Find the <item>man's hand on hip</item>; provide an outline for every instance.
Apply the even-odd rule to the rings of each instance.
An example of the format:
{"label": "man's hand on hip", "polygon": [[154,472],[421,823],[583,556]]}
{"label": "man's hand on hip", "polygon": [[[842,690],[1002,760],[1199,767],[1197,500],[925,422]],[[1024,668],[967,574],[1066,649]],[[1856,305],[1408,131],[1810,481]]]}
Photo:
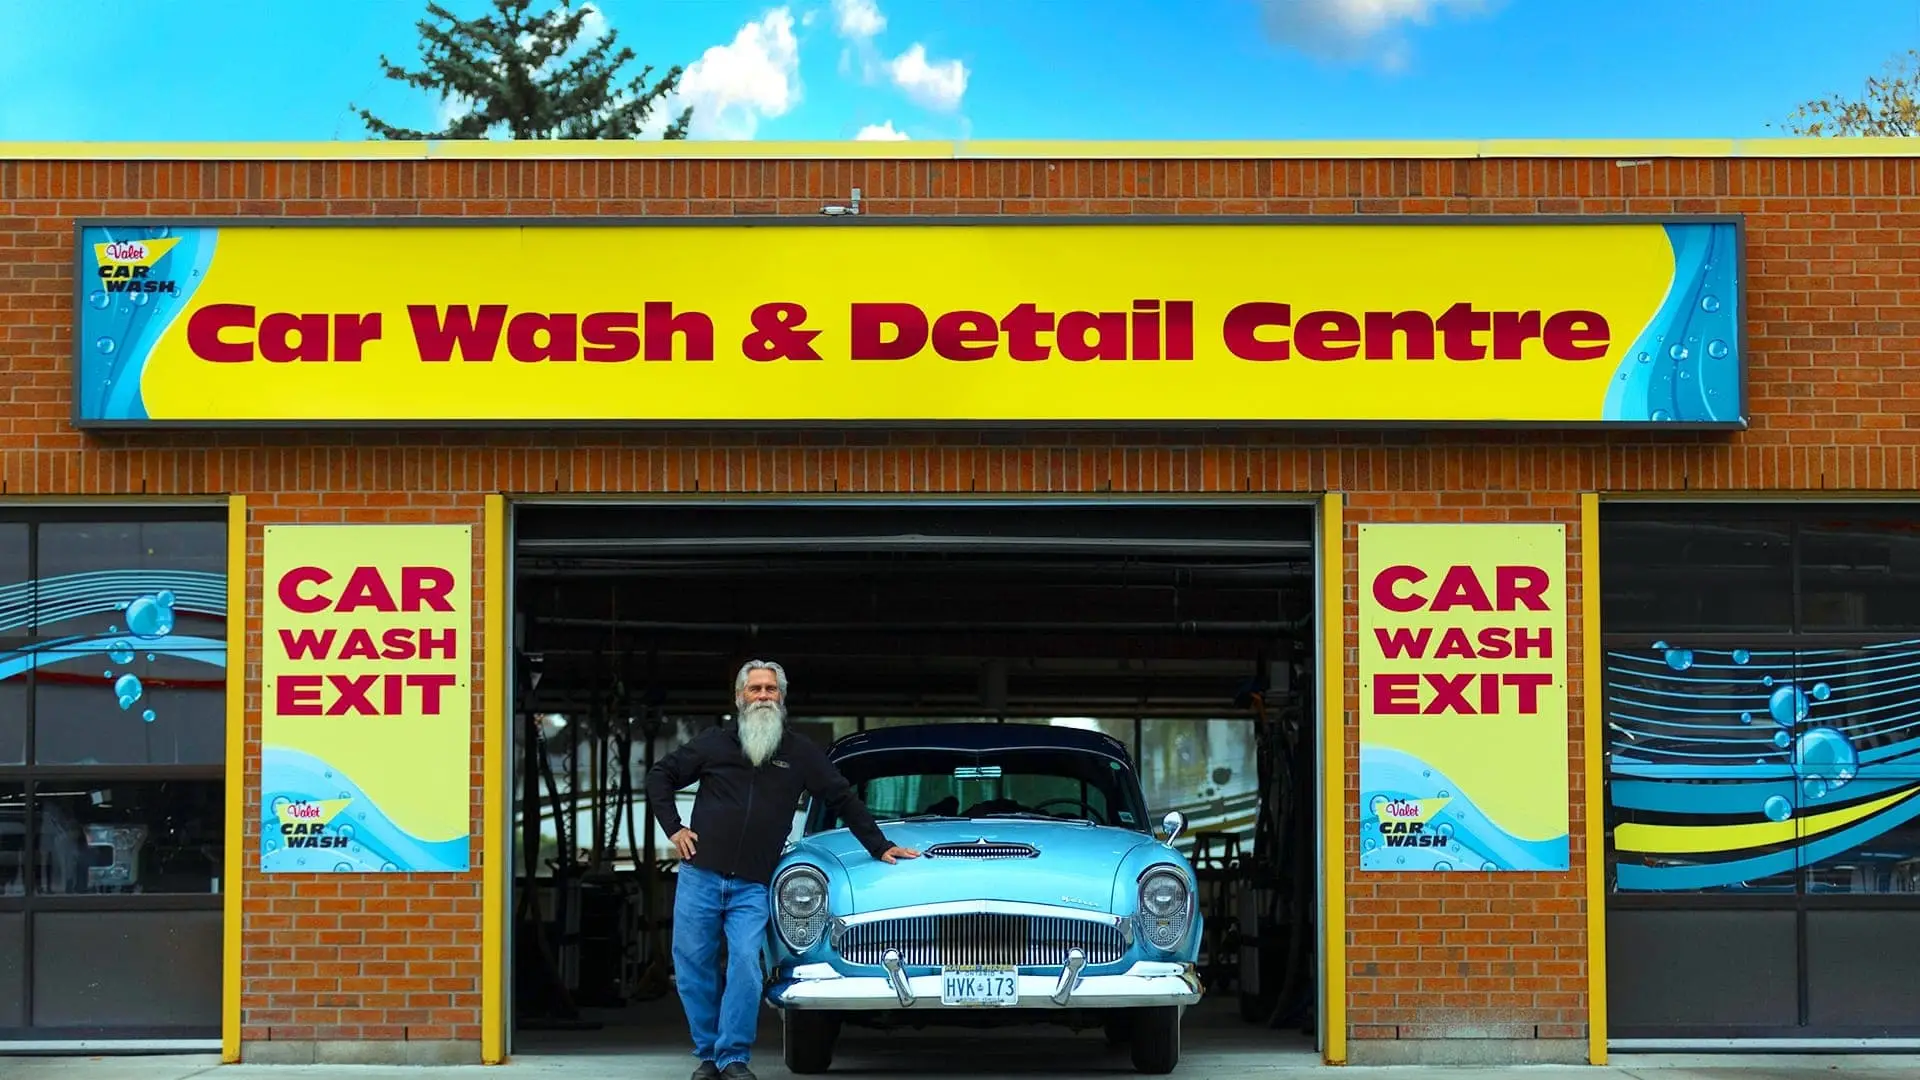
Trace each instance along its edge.
{"label": "man's hand on hip", "polygon": [[911,859],[920,857],[920,851],[896,845],[891,847],[879,856],[880,860],[890,864],[896,863],[897,859]]}
{"label": "man's hand on hip", "polygon": [[684,827],[671,836],[670,838],[682,860],[689,860],[695,855],[697,835],[688,828]]}

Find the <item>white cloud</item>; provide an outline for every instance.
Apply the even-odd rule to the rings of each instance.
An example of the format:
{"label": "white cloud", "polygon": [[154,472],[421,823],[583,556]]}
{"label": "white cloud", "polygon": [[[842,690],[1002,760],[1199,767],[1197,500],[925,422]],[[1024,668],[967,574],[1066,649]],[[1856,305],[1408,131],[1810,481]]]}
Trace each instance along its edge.
{"label": "white cloud", "polygon": [[1261,0],[1263,28],[1272,39],[1324,58],[1350,61],[1375,56],[1388,68],[1396,71],[1406,65],[1409,50],[1396,32],[1406,24],[1428,25],[1439,14],[1470,16],[1484,13],[1498,0]]}
{"label": "white cloud", "polygon": [[916,43],[888,64],[888,72],[892,80],[909,98],[926,107],[939,110],[950,110],[957,108],[965,92],[969,74],[964,64],[958,59],[934,63],[928,61],[924,44]]}
{"label": "white cloud", "polygon": [[578,40],[580,45],[587,46],[596,43],[607,33],[609,26],[606,16],[597,6],[589,3],[581,5],[581,10],[584,14],[581,26],[581,34]]}
{"label": "white cloud", "polygon": [[696,139],[753,139],[761,120],[786,115],[800,100],[802,91],[799,74],[798,43],[794,33],[795,18],[784,5],[741,27],[730,44],[711,46],[683,72],[678,90],[652,116],[662,126],[690,105],[694,110],[688,137]]}
{"label": "white cloud", "polygon": [[879,34],[886,27],[886,20],[874,0],[834,0],[833,6],[836,16],[837,30],[842,37],[858,40],[871,39]]}
{"label": "white cloud", "polygon": [[856,141],[906,141],[911,138],[908,134],[894,128],[891,118],[882,124],[869,124],[862,128],[855,136]]}

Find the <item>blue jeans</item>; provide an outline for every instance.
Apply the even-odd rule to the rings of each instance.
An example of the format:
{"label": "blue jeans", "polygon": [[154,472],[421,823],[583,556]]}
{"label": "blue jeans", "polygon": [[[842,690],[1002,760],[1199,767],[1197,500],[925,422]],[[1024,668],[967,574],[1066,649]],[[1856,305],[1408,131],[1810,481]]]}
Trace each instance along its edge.
{"label": "blue jeans", "polygon": [[[770,923],[769,886],[731,878],[684,863],[679,866],[672,930],[672,949],[677,987],[687,1018],[696,1058],[723,1069],[732,1062],[748,1062],[756,1035],[764,980],[763,951]],[[724,978],[716,962],[723,931],[729,953]]]}

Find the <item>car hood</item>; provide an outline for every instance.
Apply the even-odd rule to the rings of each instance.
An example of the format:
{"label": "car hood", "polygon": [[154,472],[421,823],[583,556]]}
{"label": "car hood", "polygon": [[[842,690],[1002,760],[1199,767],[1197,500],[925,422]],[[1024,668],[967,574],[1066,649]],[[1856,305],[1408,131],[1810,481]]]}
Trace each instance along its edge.
{"label": "car hood", "polygon": [[1124,829],[1059,822],[986,819],[969,821],[893,822],[882,826],[892,843],[924,852],[938,844],[977,841],[1027,843],[1040,851],[1037,857],[981,859],[958,857],[906,859],[890,865],[873,858],[850,832],[841,828],[801,840],[790,857],[830,856],[840,867],[852,913],[922,904],[981,899],[999,899],[1111,911],[1116,873],[1132,850],[1159,843],[1153,836]]}

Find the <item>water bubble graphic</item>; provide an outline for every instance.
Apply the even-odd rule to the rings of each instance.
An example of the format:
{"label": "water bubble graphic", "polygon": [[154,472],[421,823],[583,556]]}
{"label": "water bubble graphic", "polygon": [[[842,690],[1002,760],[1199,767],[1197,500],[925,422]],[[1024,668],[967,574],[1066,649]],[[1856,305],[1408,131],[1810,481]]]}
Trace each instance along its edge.
{"label": "water bubble graphic", "polygon": [[1451,839],[1454,834],[1454,828],[1452,824],[1443,822],[1438,825],[1435,830],[1438,835],[1444,839]]}
{"label": "water bubble graphic", "polygon": [[1403,864],[1407,861],[1405,855],[1401,855],[1395,860],[1399,864]]}
{"label": "water bubble graphic", "polygon": [[384,872],[395,872],[399,869],[395,863],[391,862],[383,862],[381,869]]}
{"label": "water bubble graphic", "polygon": [[1806,798],[1813,800],[1817,800],[1823,797],[1828,793],[1829,787],[1825,781],[1818,777],[1808,777],[1802,783],[1802,791]]}
{"label": "water bubble graphic", "polygon": [[1438,798],[1450,798],[1450,791],[1443,789],[1438,792]]}
{"label": "water bubble graphic", "polygon": [[110,680],[114,677],[114,672],[110,669],[103,672],[103,677]]}
{"label": "water bubble graphic", "polygon": [[1763,676],[1761,681],[1764,686],[1772,686],[1774,681],[1773,675]]}
{"label": "water bubble graphic", "polygon": [[1370,805],[1371,810],[1377,817],[1389,801],[1385,796],[1376,796],[1372,801]]}
{"label": "water bubble graphic", "polygon": [[1637,359],[1638,362],[1643,364],[1650,363],[1651,358],[1650,353],[1643,351],[1638,354]]}
{"label": "water bubble graphic", "polygon": [[1657,650],[1663,650],[1669,648],[1668,643],[1663,640],[1658,640],[1653,643],[1652,647]]}
{"label": "water bubble graphic", "polygon": [[1451,870],[1453,867],[1451,862],[1444,860],[1439,860],[1434,863],[1433,869],[1440,871]]}
{"label": "water bubble graphic", "polygon": [[1729,355],[1730,349],[1726,341],[1715,339],[1707,345],[1706,352],[1712,359],[1724,359]]}
{"label": "water bubble graphic", "polygon": [[354,835],[354,828],[349,824],[343,824],[338,827],[337,831],[340,836],[351,839]]}
{"label": "water bubble graphic", "polygon": [[1791,743],[1791,738],[1788,732],[1784,730],[1776,731],[1772,741],[1777,747],[1785,748]]}
{"label": "water bubble graphic", "polygon": [[1694,658],[1693,654],[1690,650],[1680,649],[1668,649],[1664,656],[1666,664],[1674,671],[1685,671],[1692,666]]}
{"label": "water bubble graphic", "polygon": [[110,355],[117,349],[117,344],[111,336],[102,336],[96,340],[95,344],[96,350],[105,355]]}
{"label": "water bubble graphic", "polygon": [[150,298],[148,294],[142,292],[131,295],[131,303],[138,307],[144,307],[150,302]]}
{"label": "water bubble graphic", "polygon": [[351,864],[343,861],[336,864],[333,868],[335,872],[351,872],[352,868]]}
{"label": "water bubble graphic", "polygon": [[1369,838],[1364,841],[1364,849],[1371,850],[1377,846],[1377,841],[1371,838]]}
{"label": "water bubble graphic", "polygon": [[1740,715],[1741,724],[1751,724],[1753,719],[1751,711],[1743,711]]}
{"label": "water bubble graphic", "polygon": [[1792,807],[1789,800],[1779,795],[1772,795],[1766,799],[1763,805],[1763,811],[1768,819],[1778,822],[1787,820],[1792,815]]}
{"label": "water bubble graphic", "polygon": [[111,644],[108,655],[110,660],[116,664],[131,664],[134,659],[134,654],[128,643],[122,639]]}
{"label": "water bubble graphic", "polygon": [[89,297],[89,304],[94,308],[100,310],[105,310],[111,305],[111,300],[107,293],[103,291],[95,291]]}
{"label": "water bubble graphic", "polygon": [[114,682],[114,689],[118,697],[120,706],[123,711],[129,709],[141,696],[144,690],[143,686],[138,677],[129,673],[121,676]]}
{"label": "water bubble graphic", "polygon": [[143,595],[130,603],[127,610],[128,631],[138,636],[149,638],[164,636],[172,632],[174,624],[173,599],[171,593],[163,592],[156,595]]}
{"label": "water bubble graphic", "polygon": [[304,855],[296,859],[296,865],[304,866],[307,861]]}
{"label": "water bubble graphic", "polygon": [[1491,861],[1484,861],[1481,866],[1481,870],[1486,871],[1493,871],[1497,869],[1496,865]]}
{"label": "water bubble graphic", "polygon": [[1806,693],[1793,684],[1783,684],[1773,690],[1769,698],[1769,711],[1774,721],[1784,727],[1789,726],[1808,717],[1809,703]]}
{"label": "water bubble graphic", "polygon": [[1701,297],[1700,304],[1701,309],[1707,312],[1717,312],[1721,306],[1721,302],[1715,297],[1711,295]]}
{"label": "water bubble graphic", "polygon": [[1690,353],[1686,346],[1677,342],[1676,344],[1670,347],[1669,352],[1670,357],[1677,361],[1687,359]]}
{"label": "water bubble graphic", "polygon": [[157,717],[156,712],[152,709],[147,709],[142,714],[142,720],[147,723],[154,723]]}
{"label": "water bubble graphic", "polygon": [[148,226],[145,231],[148,238],[157,239],[168,236],[170,229],[168,226]]}
{"label": "water bubble graphic", "polygon": [[326,770],[323,774],[325,778],[332,778],[333,774],[331,770]]}
{"label": "water bubble graphic", "polygon": [[1689,380],[1692,378],[1690,371],[1685,370],[1681,370],[1678,375],[1678,376],[1682,381]]}
{"label": "water bubble graphic", "polygon": [[291,805],[291,800],[287,797],[281,796],[272,800],[271,809],[276,817],[280,815],[287,807]]}
{"label": "water bubble graphic", "polygon": [[146,654],[146,659],[150,662],[155,661],[155,654],[150,652]]}
{"label": "water bubble graphic", "polygon": [[1823,682],[1818,682],[1812,687],[1811,692],[1812,697],[1816,700],[1824,701],[1828,699],[1831,693],[1829,686]]}
{"label": "water bubble graphic", "polygon": [[1731,655],[1735,664],[1744,665],[1750,661],[1751,657],[1750,651],[1745,649],[1734,649]]}
{"label": "water bubble graphic", "polygon": [[1803,733],[1794,745],[1794,764],[1806,776],[1822,780],[1828,790],[1836,790],[1851,781],[1857,773],[1859,763],[1857,753],[1851,744],[1842,734],[1830,727],[1817,727]]}
{"label": "water bubble graphic", "polygon": [[1653,421],[1662,422],[1673,420],[1671,413],[1664,409],[1654,409],[1650,415],[1650,417]]}
{"label": "water bubble graphic", "polygon": [[337,797],[341,799],[351,799],[352,797],[351,791],[341,790]]}
{"label": "water bubble graphic", "polygon": [[264,844],[264,850],[270,853],[278,850],[280,846],[279,840],[269,837]]}

